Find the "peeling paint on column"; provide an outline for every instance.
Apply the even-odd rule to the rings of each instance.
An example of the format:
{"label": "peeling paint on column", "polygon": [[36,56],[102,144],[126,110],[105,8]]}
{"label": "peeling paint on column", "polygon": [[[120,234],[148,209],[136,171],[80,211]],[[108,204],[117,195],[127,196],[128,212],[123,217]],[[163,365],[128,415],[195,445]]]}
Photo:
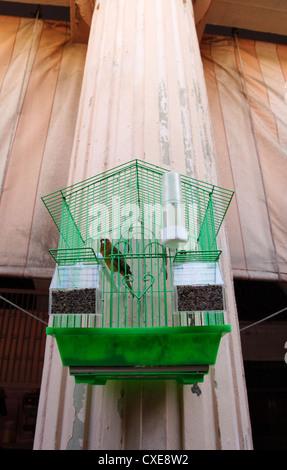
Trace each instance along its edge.
{"label": "peeling paint on column", "polygon": [[191,388],[192,393],[196,394],[198,398],[200,396],[202,392],[201,391],[200,386],[199,388],[198,384],[194,384]]}
{"label": "peeling paint on column", "polygon": [[[191,69],[192,71],[191,82],[195,97],[195,102],[197,110],[200,130],[200,136],[202,151],[205,167],[205,171],[204,180],[209,181],[211,172],[211,168],[214,164],[214,158],[215,160],[214,152],[212,148],[213,142],[212,134],[208,131],[207,122],[210,129],[211,128],[210,119],[208,112],[208,108],[202,100],[202,84],[204,81],[203,69],[201,65],[202,76],[199,79],[199,72],[195,58],[195,52],[194,48],[198,46],[193,43],[192,37],[188,35],[188,48],[190,52],[189,58],[192,65]],[[188,31],[189,29],[189,18],[185,14],[185,26]]]}
{"label": "peeling paint on column", "polygon": [[187,98],[187,93],[185,87],[180,87],[179,89],[180,109],[181,107],[182,124],[184,143],[185,156],[186,166],[186,174],[189,176],[194,176],[194,162],[195,156],[193,146],[192,144],[191,127],[189,116],[189,112]]}
{"label": "peeling paint on column", "polygon": [[198,82],[195,76],[193,78],[193,85],[195,93],[196,100],[196,104],[200,123],[200,133],[202,148],[202,152],[205,163],[206,172],[205,176],[205,180],[209,181],[212,166],[214,163],[214,153],[212,150],[210,143],[210,139],[212,138],[209,134],[207,129],[206,120],[210,117],[205,115],[202,100],[201,94],[201,90]]}
{"label": "peeling paint on column", "polygon": [[118,403],[117,407],[118,411],[119,414],[121,419],[123,419],[123,403],[124,393],[124,389],[121,389],[120,394],[120,398],[118,399]]}
{"label": "peeling paint on column", "polygon": [[66,450],[82,450],[83,448],[84,435],[85,421],[85,400],[87,388],[87,385],[83,384],[76,384],[74,388],[73,400],[73,404],[75,412],[75,416],[74,416],[72,436],[69,440],[67,446]]}
{"label": "peeling paint on column", "polygon": [[159,138],[161,149],[162,159],[164,164],[168,165],[170,164],[169,147],[169,135],[168,112],[168,101],[166,85],[164,81],[161,81],[159,84],[158,96],[159,104]]}
{"label": "peeling paint on column", "polygon": [[194,176],[195,158],[195,154],[192,139],[192,132],[190,118],[190,109],[188,101],[188,94],[184,70],[184,63],[182,55],[181,39],[180,38],[178,23],[177,11],[174,3],[171,3],[172,16],[174,39],[175,52],[177,61],[177,68],[179,96],[181,117],[185,156],[186,174],[193,177]]}
{"label": "peeling paint on column", "polygon": [[158,96],[159,118],[159,130],[158,128],[159,138],[161,159],[164,164],[170,166],[170,143],[169,145],[170,138],[168,114],[169,113],[168,104],[168,95],[166,73],[166,57],[164,29],[163,10],[163,5],[159,0],[155,5],[157,30],[156,28],[157,52],[157,63],[158,85]]}
{"label": "peeling paint on column", "polygon": [[220,427],[218,427],[218,438],[221,439],[221,434]]}

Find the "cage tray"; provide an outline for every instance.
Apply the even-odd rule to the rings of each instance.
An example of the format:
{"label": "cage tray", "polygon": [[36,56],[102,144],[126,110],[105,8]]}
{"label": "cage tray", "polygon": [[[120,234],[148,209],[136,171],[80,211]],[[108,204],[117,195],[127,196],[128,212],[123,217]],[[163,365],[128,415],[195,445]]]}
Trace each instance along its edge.
{"label": "cage tray", "polygon": [[[201,382],[208,371],[207,366],[215,364],[221,337],[232,330],[230,325],[211,325],[209,326],[135,328],[68,328],[47,327],[47,334],[55,337],[63,365],[70,367],[70,371],[79,367],[105,367],[105,370],[90,370],[86,372],[82,370],[74,373],[76,382],[100,384],[109,379],[124,378],[152,378],[175,379],[181,383],[190,383]],[[186,371],[186,366],[205,366],[199,369]],[[156,366],[158,370],[151,370]],[[108,370],[111,366],[114,370]],[[171,368],[177,366],[176,370]]]}
{"label": "cage tray", "polygon": [[145,366],[141,367],[137,366],[113,367],[109,366],[96,367],[70,367],[70,374],[75,377],[75,383],[88,383],[92,385],[105,385],[108,380],[130,380],[141,379],[139,380],[152,379],[175,380],[181,384],[193,384],[203,382],[204,376],[209,370],[209,365],[202,365],[200,366],[176,366],[178,367],[169,366],[149,367]]}

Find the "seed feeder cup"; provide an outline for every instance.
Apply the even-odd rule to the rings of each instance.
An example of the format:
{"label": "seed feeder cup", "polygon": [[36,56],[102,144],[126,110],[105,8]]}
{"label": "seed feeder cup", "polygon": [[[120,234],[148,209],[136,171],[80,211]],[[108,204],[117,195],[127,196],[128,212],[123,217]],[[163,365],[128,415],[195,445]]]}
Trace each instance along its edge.
{"label": "seed feeder cup", "polygon": [[97,317],[101,318],[102,314],[102,267],[99,265],[84,265],[80,262],[72,266],[56,266],[49,291],[49,313],[53,318],[53,322],[54,326],[63,327],[67,326],[90,327],[95,326]]}
{"label": "seed feeder cup", "polygon": [[174,310],[176,314],[189,313],[190,323],[192,325],[216,324],[219,323],[224,324],[225,299],[224,290],[224,284],[220,269],[219,262],[183,262],[173,264],[174,300]]}
{"label": "seed feeder cup", "polygon": [[42,199],[60,233],[58,248],[49,250],[56,266],[50,289],[49,308],[50,318],[47,333],[56,339],[63,366],[67,366],[76,383],[105,384],[107,380],[128,379],[172,379],[183,385],[202,382],[211,365],[215,364],[221,337],[232,330],[224,321],[224,285],[220,271],[216,237],[234,192],[137,160],[135,160],[48,195]]}

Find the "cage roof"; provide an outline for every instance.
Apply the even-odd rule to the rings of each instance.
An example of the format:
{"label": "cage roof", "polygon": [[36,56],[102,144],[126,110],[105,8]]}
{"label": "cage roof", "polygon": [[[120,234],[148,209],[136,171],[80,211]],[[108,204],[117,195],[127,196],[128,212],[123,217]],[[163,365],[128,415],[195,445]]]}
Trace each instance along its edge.
{"label": "cage roof", "polygon": [[[88,223],[89,215],[89,207],[97,201],[101,200],[103,190],[105,193],[105,199],[110,200],[112,194],[118,194],[120,198],[126,197],[127,187],[130,195],[130,201],[137,203],[153,202],[161,204],[161,176],[170,170],[159,167],[141,160],[136,159],[103,172],[99,174],[54,192],[42,197],[43,201],[58,229],[61,233],[61,222],[63,203],[68,209],[77,227],[79,219],[82,223]],[[233,191],[184,175],[180,175],[183,187],[187,190],[190,188],[200,194],[199,200],[206,210],[207,202],[212,198],[212,208],[213,212],[215,233],[217,234],[219,230],[234,193]],[[83,227],[78,226],[79,233],[83,233]],[[183,191],[184,202],[186,203],[185,191]]]}

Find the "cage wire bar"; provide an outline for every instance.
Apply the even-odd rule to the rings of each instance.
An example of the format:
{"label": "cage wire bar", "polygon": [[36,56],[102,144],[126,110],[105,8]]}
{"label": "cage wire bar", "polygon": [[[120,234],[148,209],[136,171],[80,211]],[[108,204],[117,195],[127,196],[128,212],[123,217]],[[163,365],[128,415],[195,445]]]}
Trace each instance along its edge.
{"label": "cage wire bar", "polygon": [[[162,174],[167,170],[140,160],[135,160],[43,197],[43,201],[60,232],[59,247],[49,251],[59,266],[71,266],[80,264],[103,266],[102,315],[96,317],[95,323],[89,326],[109,328],[146,327],[159,327],[224,324],[224,315],[223,311],[205,312],[174,312],[174,292],[172,276],[172,267],[174,263],[198,262],[218,262],[221,253],[217,246],[217,235],[233,195],[232,191],[182,175],[181,181],[185,214],[185,225],[189,235],[189,239],[182,249],[172,252],[161,244],[162,210]],[[55,318],[54,326],[79,326],[73,315],[65,316]],[[111,240],[112,246],[105,245],[101,251],[101,239]],[[124,273],[119,274],[121,261],[124,266]],[[108,261],[112,261],[108,270]]]}

